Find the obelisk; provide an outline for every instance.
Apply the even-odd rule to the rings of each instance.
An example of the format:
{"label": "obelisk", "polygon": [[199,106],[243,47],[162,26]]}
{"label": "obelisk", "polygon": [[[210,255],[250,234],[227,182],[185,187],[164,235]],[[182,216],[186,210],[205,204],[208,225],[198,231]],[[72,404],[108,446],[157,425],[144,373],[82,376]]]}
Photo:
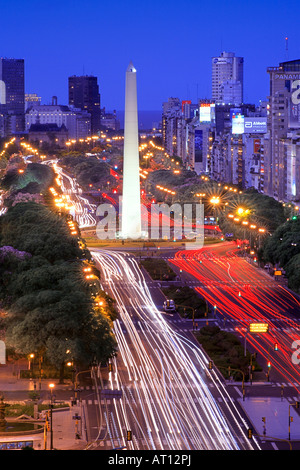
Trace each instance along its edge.
{"label": "obelisk", "polygon": [[122,238],[133,239],[141,238],[141,206],[140,185],[139,162],[139,148],[138,125],[137,96],[136,70],[131,61],[126,71],[125,104],[124,131],[123,169],[123,185],[121,234]]}

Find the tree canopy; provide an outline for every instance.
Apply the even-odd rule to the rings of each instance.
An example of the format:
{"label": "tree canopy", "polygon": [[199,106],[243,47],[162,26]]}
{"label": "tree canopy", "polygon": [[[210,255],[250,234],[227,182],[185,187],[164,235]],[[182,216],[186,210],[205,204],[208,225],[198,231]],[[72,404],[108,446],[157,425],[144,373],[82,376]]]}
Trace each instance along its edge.
{"label": "tree canopy", "polygon": [[31,202],[12,206],[0,220],[0,269],[1,273],[0,292],[3,307],[7,313],[4,320],[7,344],[19,352],[25,354],[33,352],[44,356],[59,369],[70,358],[78,364],[88,365],[94,361],[105,361],[116,353],[116,342],[112,333],[110,318],[95,307],[89,286],[83,274],[82,253],[76,238],[70,235],[65,220],[54,213],[44,206]]}

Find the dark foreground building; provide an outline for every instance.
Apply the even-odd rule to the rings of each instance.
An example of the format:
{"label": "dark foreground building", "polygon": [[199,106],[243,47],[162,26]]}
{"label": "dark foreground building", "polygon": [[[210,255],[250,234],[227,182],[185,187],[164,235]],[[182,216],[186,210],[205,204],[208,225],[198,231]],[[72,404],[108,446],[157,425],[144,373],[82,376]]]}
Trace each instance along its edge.
{"label": "dark foreground building", "polygon": [[71,106],[85,110],[91,115],[91,128],[92,134],[96,134],[100,130],[101,124],[100,96],[99,91],[99,87],[97,81],[97,77],[93,76],[72,76],[68,78],[69,100],[69,106]]}
{"label": "dark foreground building", "polygon": [[24,59],[0,58],[0,113],[4,122],[4,126],[3,127],[5,135],[11,135],[17,133],[23,132],[25,128],[25,108],[24,63]]}

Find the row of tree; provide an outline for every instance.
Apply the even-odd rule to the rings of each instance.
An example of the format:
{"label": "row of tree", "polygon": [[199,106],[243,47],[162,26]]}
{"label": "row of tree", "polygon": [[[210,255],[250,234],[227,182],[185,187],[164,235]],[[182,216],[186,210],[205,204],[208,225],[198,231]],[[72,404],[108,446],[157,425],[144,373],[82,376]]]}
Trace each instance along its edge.
{"label": "row of tree", "polygon": [[83,268],[84,264],[83,253],[78,244],[78,239],[71,235],[65,219],[59,216],[43,205],[32,202],[18,204],[8,209],[5,215],[0,218],[0,296],[2,300],[2,310],[5,314],[2,320],[2,326],[5,331],[6,345],[23,354],[35,353],[35,356],[43,357],[63,372],[66,361],[71,361],[83,367],[95,361],[99,362],[106,361],[116,353],[117,346],[112,332],[111,323],[114,309],[107,298],[102,298],[107,308],[103,310],[103,303],[91,296],[90,283],[86,279]]}
{"label": "row of tree", "polygon": [[38,163],[31,163],[25,166],[23,163],[21,166],[16,157],[17,162],[14,166],[10,160],[10,165],[0,183],[0,187],[5,193],[4,203],[6,207],[10,207],[20,201],[24,202],[29,201],[43,202],[48,192],[48,188],[53,185],[55,185],[55,173],[51,167]]}
{"label": "row of tree", "polygon": [[115,180],[110,173],[110,167],[106,162],[101,160],[96,156],[85,156],[80,154],[76,155],[72,154],[71,156],[65,156],[60,159],[60,164],[74,175],[79,185],[86,190],[88,190],[91,184],[97,189],[106,189],[108,180],[111,186],[115,184]]}
{"label": "row of tree", "polygon": [[288,279],[288,286],[297,293],[300,293],[300,220],[297,216],[296,218],[291,218],[277,228],[271,236],[267,238],[259,254],[261,259],[266,263],[271,263],[275,266],[283,268]]}

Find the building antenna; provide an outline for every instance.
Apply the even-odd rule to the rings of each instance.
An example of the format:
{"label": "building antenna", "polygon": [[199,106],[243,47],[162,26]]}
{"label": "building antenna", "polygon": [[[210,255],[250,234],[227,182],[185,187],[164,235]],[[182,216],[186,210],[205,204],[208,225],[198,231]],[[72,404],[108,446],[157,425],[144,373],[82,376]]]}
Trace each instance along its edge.
{"label": "building antenna", "polygon": [[285,40],[285,59],[286,61],[289,60],[288,47],[288,38],[286,35]]}

